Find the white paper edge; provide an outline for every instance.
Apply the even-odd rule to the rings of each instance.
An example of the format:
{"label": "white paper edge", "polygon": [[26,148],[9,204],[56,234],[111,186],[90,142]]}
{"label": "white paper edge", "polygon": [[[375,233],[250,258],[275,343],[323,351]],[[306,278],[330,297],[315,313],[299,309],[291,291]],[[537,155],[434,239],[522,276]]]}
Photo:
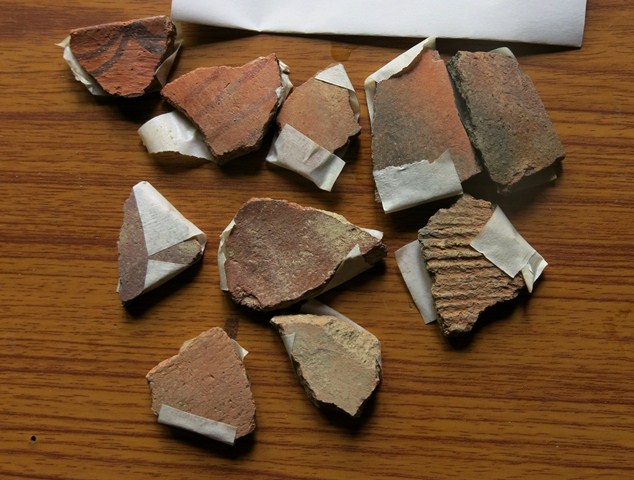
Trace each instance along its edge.
{"label": "white paper edge", "polygon": [[170,72],[173,66],[175,60],[183,44],[183,40],[177,39],[174,44],[175,48],[174,52],[167,57],[157,68],[155,71],[154,76],[161,86],[161,87],[165,85]]}
{"label": "white paper edge", "polygon": [[154,154],[166,152],[175,152],[186,156],[190,156],[205,159],[211,161],[215,161],[214,157],[205,143],[199,130],[183,115],[177,111],[173,111],[155,117],[147,121],[138,129],[138,133],[149,154]]}
{"label": "white paper edge", "polygon": [[265,32],[360,35],[376,35],[410,37],[422,37],[432,35],[451,38],[466,38],[478,40],[499,40],[574,46],[580,46],[583,38],[586,4],[585,0],[523,2],[518,0],[495,0],[479,3],[477,9],[473,8],[474,3],[467,0],[416,0],[402,1],[397,4],[386,2],[369,3],[362,0],[351,0],[337,4],[312,0],[289,3],[278,0],[259,1],[245,0],[229,3],[216,0],[172,0],[172,18],[217,26]]}
{"label": "white paper edge", "polygon": [[432,282],[422,254],[419,241],[416,240],[398,249],[395,253],[397,264],[411,296],[426,325],[437,320],[437,313],[433,297],[431,292]]}
{"label": "white paper edge", "polygon": [[336,155],[322,147],[289,124],[285,124],[272,143],[265,160],[270,163],[294,172],[311,181],[321,189],[330,192],[345,165],[344,161]]}
{"label": "white paper edge", "polygon": [[201,243],[201,253],[203,253],[206,245],[206,235],[184,216],[148,182],[143,181],[136,184],[133,188],[135,198],[142,225],[148,256],[153,255],[182,242],[195,238]]}
{"label": "white paper edge", "polygon": [[360,105],[354,87],[351,82],[343,64],[339,63],[322,71],[315,75],[315,79],[327,83],[346,89],[348,91],[350,104],[354,114],[355,121],[359,121],[360,111]]}
{"label": "white paper edge", "polygon": [[521,271],[529,292],[532,292],[534,283],[539,277],[548,264],[523,237],[518,233],[499,206],[498,206],[483,228],[470,244],[472,248],[483,254],[486,258],[512,278],[513,278]]}
{"label": "white paper edge", "polygon": [[86,71],[80,64],[72,52],[70,46],[70,35],[56,45],[63,48],[63,57],[69,66],[76,80],[84,84],[90,93],[96,96],[107,96],[108,94]]}
{"label": "white paper edge", "polygon": [[462,194],[462,186],[457,172],[449,151],[445,151],[440,157],[431,163],[425,160],[399,166],[389,166],[383,169],[373,171],[373,175],[382,206],[385,213],[392,213],[437,200]]}
{"label": "white paper edge", "polygon": [[374,99],[377,84],[392,77],[400,73],[411,65],[421,54],[425,48],[434,50],[436,47],[436,37],[429,37],[398,56],[365,79],[364,86],[366,94],[366,98],[371,126],[373,125],[374,109]]}
{"label": "white paper edge", "polygon": [[293,84],[291,83],[289,75],[290,71],[289,67],[285,63],[278,59],[278,65],[280,73],[281,82],[282,82],[281,86],[276,89],[276,94],[278,98],[277,107],[278,109],[286,99],[288,95],[293,88]]}
{"label": "white paper edge", "polygon": [[218,258],[219,280],[221,290],[228,291],[228,287],[227,282],[225,268],[226,257],[225,248],[225,244],[235,225],[235,219],[232,219],[228,225],[223,231],[220,236],[220,240],[218,250]]}
{"label": "white paper edge", "polygon": [[234,445],[237,431],[237,427],[222,422],[216,421],[192,414],[165,404],[162,404],[159,411],[158,419],[158,423],[180,428],[203,435],[214,440],[230,445]]}

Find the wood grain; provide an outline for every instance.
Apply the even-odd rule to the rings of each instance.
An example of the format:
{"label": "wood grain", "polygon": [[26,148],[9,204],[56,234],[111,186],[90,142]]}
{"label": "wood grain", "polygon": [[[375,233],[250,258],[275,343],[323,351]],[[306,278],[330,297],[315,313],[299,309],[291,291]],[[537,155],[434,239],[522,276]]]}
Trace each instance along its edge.
{"label": "wood grain", "polygon": [[[330,195],[291,174],[263,164],[263,151],[221,170],[209,163],[148,157],[135,132],[142,122],[167,108],[156,95],[128,102],[93,98],[71,75],[56,45],[72,28],[169,12],[169,1],[3,1],[0,91],[0,151],[2,206],[0,213],[0,479],[198,478],[309,479],[482,478],[626,479],[634,477],[634,214],[634,46],[634,4],[626,0],[589,0],[584,44],[580,50],[514,45],[523,69],[532,77],[568,153],[556,185],[500,201],[482,181],[469,186],[472,192],[499,202],[518,230],[551,264],[531,297],[489,311],[471,339],[455,346],[443,339],[435,325],[424,326],[399,276],[392,252],[412,240],[440,204],[386,216],[373,199],[368,111],[362,106],[362,133],[346,158],[350,161]],[[356,224],[383,230],[391,253],[384,265],[327,294],[324,301],[372,331],[383,343],[384,381],[362,422],[356,426],[320,412],[309,402],[295,377],[278,335],[266,325],[267,317],[239,310],[219,289],[215,253],[219,234],[243,202],[253,196],[270,196],[339,212]],[[251,352],[246,362],[256,400],[258,428],[252,440],[230,449],[158,425],[150,410],[150,398],[144,375],[160,361],[176,353],[182,341],[228,321],[239,326],[238,341]],[[123,309],[114,290],[117,278],[117,240],[123,205],[133,183],[147,179],[211,238],[202,264],[173,284],[150,294],[132,310]],[[185,46],[174,74],[179,75],[199,66],[238,65],[275,51],[292,69],[292,80],[298,85],[334,61],[343,61],[364,106],[363,79],[417,40],[401,39],[266,35],[185,25]],[[442,50],[446,59],[457,48],[491,48],[495,43],[446,41]]]}

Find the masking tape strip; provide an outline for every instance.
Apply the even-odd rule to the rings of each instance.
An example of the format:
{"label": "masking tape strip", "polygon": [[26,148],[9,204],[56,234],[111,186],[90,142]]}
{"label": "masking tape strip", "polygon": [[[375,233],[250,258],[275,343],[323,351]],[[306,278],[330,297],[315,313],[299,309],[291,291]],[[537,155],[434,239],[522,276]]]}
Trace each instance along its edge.
{"label": "masking tape strip", "polygon": [[177,409],[167,405],[163,404],[160,409],[158,417],[158,423],[180,428],[203,435],[207,437],[229,445],[234,445],[236,437],[237,428],[225,423],[212,420]]}
{"label": "masking tape strip", "polygon": [[437,318],[437,313],[431,291],[432,282],[423,257],[419,241],[415,240],[396,251],[395,255],[398,267],[415,304],[426,324],[434,322]]}

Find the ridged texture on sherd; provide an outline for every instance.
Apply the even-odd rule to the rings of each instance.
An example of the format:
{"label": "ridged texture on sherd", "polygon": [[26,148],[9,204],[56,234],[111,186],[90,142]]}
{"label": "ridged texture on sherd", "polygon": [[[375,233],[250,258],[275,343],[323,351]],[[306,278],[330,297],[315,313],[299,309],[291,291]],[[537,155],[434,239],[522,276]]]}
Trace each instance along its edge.
{"label": "ridged texture on sherd", "polygon": [[316,296],[323,291],[348,254],[358,245],[364,261],[371,265],[385,257],[387,253],[386,247],[377,239],[339,215],[281,200],[265,199],[252,199],[243,205],[235,217],[235,225],[225,244],[225,269],[228,289],[234,302],[259,310],[273,310],[283,308],[302,300]]}
{"label": "ridged texture on sherd", "polygon": [[202,133],[206,144],[218,163],[223,163],[237,157],[258,149],[277,108],[278,98],[276,90],[282,86],[282,81],[277,58],[274,53],[265,57],[261,57],[241,67],[230,67],[226,66],[199,68],[176,79],[165,86],[161,92],[168,102],[187,116]]}
{"label": "ridged texture on sherd", "polygon": [[72,30],[70,36],[70,48],[79,63],[108,94],[126,97],[135,97],[160,87],[155,78],[155,71],[173,51],[177,32],[169,17],[157,16],[130,21],[105,24]]}
{"label": "ridged texture on sherd", "polygon": [[359,416],[366,401],[374,391],[381,379],[381,348],[379,340],[372,334],[356,327],[351,323],[333,316],[321,315],[288,315],[274,317],[271,321],[281,335],[294,335],[290,356],[295,370],[308,396],[318,407],[335,408],[353,417]]}
{"label": "ridged texture on sherd", "polygon": [[321,81],[313,77],[295,89],[284,103],[277,117],[277,122],[281,129],[287,123],[322,147],[333,153],[347,145],[349,138],[359,134],[360,127],[356,120],[350,103],[348,90],[342,87]]}
{"label": "ridged texture on sherd", "polygon": [[377,84],[374,100],[374,114],[372,136],[372,154],[374,170],[380,170],[390,166],[400,166],[424,160],[432,162],[442,155],[446,150],[450,152],[461,182],[478,173],[481,169],[475,158],[475,153],[459,117],[450,80],[444,63],[437,51],[425,49],[418,60],[411,68],[400,74]]}
{"label": "ridged texture on sherd", "polygon": [[236,427],[236,439],[246,435],[255,430],[255,405],[244,365],[235,344],[222,329],[217,327],[208,330],[186,344],[180,353],[162,362],[152,369],[146,376],[152,395],[152,410],[157,416],[163,404],[192,414]]}
{"label": "ridged texture on sherd", "polygon": [[465,334],[471,330],[482,312],[492,305],[515,298],[525,285],[521,275],[511,278],[476,250],[470,246],[470,242],[477,236],[492,215],[495,206],[489,202],[464,195],[450,209],[442,209],[432,217],[424,228],[419,231],[419,240],[427,267],[432,278],[432,294],[438,314],[438,323],[443,333],[448,336]]}
{"label": "ridged texture on sherd", "polygon": [[509,191],[522,180],[543,170],[564,158],[565,153],[548,115],[531,79],[521,71],[519,64],[515,59],[498,53],[476,52],[458,52],[448,64],[448,70],[464,105],[465,126],[474,146],[480,153],[484,164],[492,180],[498,184],[501,191]]}

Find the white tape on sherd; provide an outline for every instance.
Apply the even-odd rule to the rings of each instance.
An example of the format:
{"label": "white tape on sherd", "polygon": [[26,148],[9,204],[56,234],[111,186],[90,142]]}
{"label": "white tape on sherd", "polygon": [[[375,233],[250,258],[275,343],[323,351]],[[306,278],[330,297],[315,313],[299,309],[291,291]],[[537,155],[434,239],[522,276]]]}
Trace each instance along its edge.
{"label": "white tape on sherd", "polygon": [[196,238],[200,243],[203,251],[206,243],[206,237],[204,233],[188,220],[148,182],[142,181],[133,187],[134,194],[143,229],[148,256],[152,255],[185,241]]}
{"label": "white tape on sherd", "polygon": [[317,74],[315,78],[320,81],[344,88],[348,91],[350,104],[355,116],[355,120],[359,120],[360,110],[360,105],[354,87],[351,82],[343,64],[339,63],[328,68]]}
{"label": "white tape on sherd", "polygon": [[[152,154],[167,152],[173,152],[188,156],[200,158],[216,162],[215,158],[207,146],[199,129],[188,119],[178,111],[174,111],[154,117],[145,123],[137,130],[148,152]],[[276,90],[278,108],[285,100],[293,87],[289,77],[289,70],[287,65],[278,60],[281,84]],[[161,69],[161,77],[166,79],[166,73]]]}
{"label": "white tape on sherd", "polygon": [[424,160],[400,166],[391,166],[373,172],[375,182],[383,208],[385,213],[392,213],[433,201],[461,194],[463,190],[459,177],[449,151],[445,151],[438,159],[431,163]]}
{"label": "white tape on sherd", "polygon": [[138,133],[144,145],[149,153],[154,154],[166,152],[175,152],[187,156],[202,158],[207,160],[214,161],[214,157],[205,143],[199,130],[183,115],[176,111],[172,111],[155,117],[146,122],[138,129]]}
{"label": "white tape on sherd", "polygon": [[297,333],[289,333],[291,334],[282,335],[281,337],[288,355],[291,356],[296,334]]}
{"label": "white tape on sherd", "polygon": [[338,286],[353,278],[363,272],[371,268],[372,264],[367,263],[363,257],[359,245],[355,245],[350,251],[342,262],[329,282],[320,294]]}
{"label": "white tape on sherd", "polygon": [[231,425],[209,419],[183,411],[173,407],[163,404],[160,409],[158,417],[158,423],[180,428],[203,435],[207,437],[229,445],[234,445],[236,437],[237,428]]}
{"label": "white tape on sherd", "polygon": [[513,278],[521,271],[528,290],[532,291],[534,283],[548,264],[535,250],[515,229],[502,210],[497,206],[490,219],[470,245],[508,275]]}
{"label": "white tape on sherd", "polygon": [[98,96],[104,96],[108,95],[103,89],[85,69],[81,66],[70,48],[70,36],[67,36],[66,38],[56,45],[63,48],[63,57],[69,66],[76,80],[85,85],[91,94]]}
{"label": "white tape on sherd", "polygon": [[426,324],[431,323],[437,319],[437,313],[431,291],[432,282],[423,257],[421,252],[420,243],[416,240],[404,246],[395,252],[398,267],[415,304]]}
{"label": "white tape on sherd", "polygon": [[293,171],[310,180],[323,190],[330,191],[345,165],[344,161],[336,155],[325,149],[289,124],[285,124],[281,131],[272,144],[266,158],[268,162],[289,170]]}
{"label": "white tape on sherd", "polygon": [[[180,243],[192,239],[197,239],[201,246],[201,253],[205,251],[206,241],[206,235],[184,216],[148,182],[142,181],[133,187],[134,196],[142,227],[148,257],[161,252]],[[159,260],[149,259],[147,265],[144,283],[144,292],[160,286],[186,269],[189,265],[163,261]]]}
{"label": "white tape on sherd", "polygon": [[149,259],[147,264],[146,275],[144,285],[145,292],[151,288],[155,288],[165,283],[169,280],[188,268],[189,265],[150,259]]}
{"label": "white tape on sherd", "polygon": [[[76,80],[84,84],[91,94],[98,96],[106,96],[108,94],[80,64],[70,48],[70,36],[68,36],[56,45],[63,48],[63,57],[69,66]],[[155,70],[154,76],[161,86],[164,86],[166,82],[174,62],[184,41],[178,40],[174,43],[175,49]]]}

